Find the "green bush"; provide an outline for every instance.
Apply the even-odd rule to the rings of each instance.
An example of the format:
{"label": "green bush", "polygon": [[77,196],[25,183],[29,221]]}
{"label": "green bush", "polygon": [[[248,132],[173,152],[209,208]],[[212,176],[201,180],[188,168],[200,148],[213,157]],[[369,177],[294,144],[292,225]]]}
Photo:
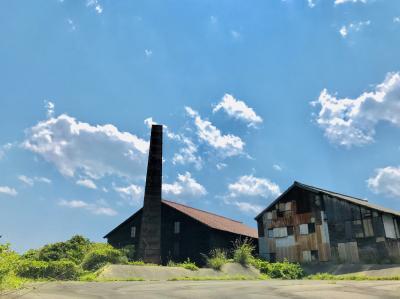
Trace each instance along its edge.
{"label": "green bush", "polygon": [[22,277],[34,279],[43,279],[48,278],[60,280],[73,280],[79,277],[79,268],[74,262],[65,260],[63,261],[49,261],[51,262],[28,260],[21,260],[17,267],[17,274]]}
{"label": "green bush", "polygon": [[120,250],[124,253],[128,260],[129,261],[131,262],[135,260],[135,246],[133,245],[126,245]]}
{"label": "green bush", "polygon": [[94,249],[87,253],[83,260],[82,264],[82,268],[85,270],[94,271],[99,269],[108,263],[115,264],[127,264],[128,262],[127,257],[119,250],[115,249],[108,245],[103,248]]}
{"label": "green bush", "polygon": [[246,238],[247,239],[242,240],[238,239],[234,242],[233,257],[234,262],[239,263],[243,266],[247,266],[251,263],[254,258],[252,254],[254,253],[255,247],[251,242],[250,240]]}
{"label": "green bush", "polygon": [[259,259],[255,259],[252,263],[255,267],[259,269],[261,273],[265,274],[272,278],[289,279],[299,279],[303,278],[305,274],[301,266],[297,263],[289,263],[288,261],[272,263]]}
{"label": "green bush", "polygon": [[23,282],[19,277],[17,277],[15,273],[16,267],[20,259],[20,256],[10,248],[10,244],[0,244],[0,290],[7,289],[16,288],[21,286]]}
{"label": "green bush", "polygon": [[226,253],[223,249],[217,248],[210,251],[209,256],[205,255],[202,256],[205,258],[207,266],[215,270],[221,270],[222,266],[228,262]]}
{"label": "green bush", "polygon": [[93,244],[88,239],[78,235],[77,235],[64,242],[59,242],[51,244],[46,245],[42,248],[38,250],[38,260],[45,261],[57,261],[66,259],[75,262],[76,264],[80,264],[86,254],[91,248]]}

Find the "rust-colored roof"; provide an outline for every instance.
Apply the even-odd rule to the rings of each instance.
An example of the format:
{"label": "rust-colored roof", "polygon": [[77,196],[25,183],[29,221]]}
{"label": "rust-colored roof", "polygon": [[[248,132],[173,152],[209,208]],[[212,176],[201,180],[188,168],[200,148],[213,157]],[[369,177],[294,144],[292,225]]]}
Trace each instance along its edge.
{"label": "rust-colored roof", "polygon": [[218,230],[225,231],[237,234],[254,238],[258,238],[258,234],[256,229],[249,227],[241,222],[237,221],[218,215],[212,213],[197,209],[184,205],[178,203],[165,200],[162,200],[162,203],[177,210],[210,227]]}

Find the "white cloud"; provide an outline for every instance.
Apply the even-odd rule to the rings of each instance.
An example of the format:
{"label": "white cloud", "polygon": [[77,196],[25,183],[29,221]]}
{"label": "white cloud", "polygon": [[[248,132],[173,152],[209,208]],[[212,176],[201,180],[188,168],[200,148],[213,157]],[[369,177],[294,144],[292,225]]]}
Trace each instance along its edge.
{"label": "white cloud", "polygon": [[240,39],[242,35],[241,34],[241,33],[235,30],[231,30],[230,33],[232,37],[236,40]]}
{"label": "white cloud", "polygon": [[143,188],[137,185],[133,184],[130,185],[125,187],[114,187],[114,189],[121,197],[125,199],[132,205],[138,205],[143,198],[144,194],[143,193]]}
{"label": "white cloud", "polygon": [[33,179],[30,178],[24,175],[20,175],[19,177],[18,175],[18,179],[24,183],[30,186],[33,186],[34,184],[34,183]]}
{"label": "white cloud", "polygon": [[363,4],[367,3],[367,0],[335,0],[334,4],[337,5],[348,3],[365,3]]}
{"label": "white cloud", "polygon": [[51,184],[51,180],[47,178],[43,177],[30,177],[23,175],[19,175],[18,178],[20,181],[30,186],[34,186],[35,182]]}
{"label": "white cloud", "polygon": [[317,124],[324,130],[325,136],[333,143],[347,147],[364,145],[374,141],[375,129],[376,125],[381,122],[388,122],[398,127],[400,126],[400,73],[388,73],[384,81],[376,86],[374,91],[363,93],[355,99],[345,98],[340,99],[333,95],[329,94],[325,88],[321,93],[318,100],[312,103],[312,105],[320,105],[321,109],[316,117]]}
{"label": "white cloud", "polygon": [[236,99],[230,94],[225,94],[222,99],[221,102],[216,105],[213,110],[213,113],[215,113],[222,109],[230,116],[236,119],[241,120],[245,122],[250,126],[256,127],[259,124],[263,122],[263,119],[255,113],[255,111],[244,102]]}
{"label": "white cloud", "polygon": [[275,165],[274,163],[273,168],[278,171],[282,171],[282,167],[280,165],[276,164]]}
{"label": "white cloud", "polygon": [[144,121],[144,124],[149,128],[153,127],[151,126],[154,125],[158,124],[153,120],[153,118],[152,117],[148,117],[150,118],[146,118]]}
{"label": "white cloud", "polygon": [[260,205],[254,204],[247,202],[246,202],[237,201],[233,202],[233,205],[239,208],[239,210],[240,210],[246,213],[253,214],[258,214],[262,211],[264,207]]}
{"label": "white cloud", "polygon": [[212,24],[216,24],[218,22],[218,18],[215,16],[210,16],[210,21]]}
{"label": "white cloud", "polygon": [[178,174],[177,181],[171,184],[164,183],[162,187],[163,194],[167,196],[172,196],[183,199],[187,198],[191,198],[200,197],[206,195],[207,193],[206,189],[193,178],[189,172],[185,172],[184,174]]}
{"label": "white cloud", "polygon": [[254,177],[253,175],[245,175],[240,177],[239,177],[237,181],[228,185],[228,191],[227,195],[221,197],[223,198],[225,204],[236,206],[240,210],[244,212],[253,214],[257,213],[261,211],[263,207],[260,203],[260,199],[271,199],[276,197],[280,195],[281,193],[279,186],[267,179]]}
{"label": "white cloud", "polygon": [[267,179],[254,177],[253,175],[245,175],[240,177],[239,177],[237,181],[228,185],[229,197],[233,198],[244,197],[253,197],[257,196],[259,197],[270,198],[278,196],[281,192],[279,186]]}
{"label": "white cloud", "polygon": [[376,173],[374,177],[369,178],[367,181],[368,186],[373,192],[378,194],[382,194],[400,199],[400,167],[387,166],[389,167],[376,169]]}
{"label": "white cloud", "polygon": [[76,180],[76,184],[90,189],[97,189],[97,186],[96,185],[92,180],[88,179],[82,179],[77,181]]}
{"label": "white cloud", "polygon": [[128,132],[121,132],[114,126],[110,124],[93,126],[87,123],[81,122],[70,116],[64,114],[54,118],[48,119],[39,123],[26,131],[26,139],[21,146],[26,149],[36,153],[48,162],[54,164],[61,174],[72,177],[79,171],[89,178],[96,179],[109,175],[115,175],[129,177],[142,176],[146,165],[146,156],[148,148],[148,142]]}
{"label": "white cloud", "polygon": [[153,51],[149,49],[145,49],[144,52],[145,52],[145,56],[147,57],[151,57],[153,53]]}
{"label": "white cloud", "polygon": [[47,116],[48,118],[52,118],[54,116],[55,108],[55,104],[53,102],[49,101],[45,101],[45,108],[47,112]]}
{"label": "white cloud", "polygon": [[0,194],[3,194],[13,196],[15,196],[19,193],[13,188],[11,188],[7,186],[0,186]]}
{"label": "white cloud", "polygon": [[310,8],[316,7],[314,6],[316,5],[314,1],[315,0],[307,0],[307,3]]}
{"label": "white cloud", "polygon": [[98,0],[87,0],[86,2],[86,6],[89,7],[93,7],[98,14],[101,14],[103,12],[103,8],[99,2]]}
{"label": "white cloud", "polygon": [[221,170],[227,167],[227,164],[225,163],[217,163],[216,166],[217,169],[220,170]]}
{"label": "white cloud", "polygon": [[73,20],[69,18],[67,20],[68,26],[69,24],[70,31],[75,31],[77,28]]}
{"label": "white cloud", "polygon": [[398,17],[394,17],[393,20],[394,23],[400,23],[400,16],[396,16]]}
{"label": "white cloud", "polygon": [[370,20],[356,23],[350,23],[350,24],[346,26],[344,25],[340,28],[339,33],[343,38],[345,38],[347,37],[349,33],[362,31],[361,30],[365,27],[368,26],[372,23],[369,21]]}
{"label": "white cloud", "polygon": [[71,201],[64,200],[59,201],[59,205],[64,207],[78,209],[83,209],[88,211],[96,215],[100,215],[113,216],[117,215],[117,212],[111,208],[107,207],[102,204],[104,204],[103,202],[97,203],[94,204],[79,200],[69,200]]}
{"label": "white cloud", "polygon": [[0,147],[0,160],[5,156],[6,152],[10,150],[13,146],[13,144],[11,143],[7,143],[1,146]]}
{"label": "white cloud", "polygon": [[193,164],[196,169],[199,170],[202,168],[202,164],[203,162],[200,156],[196,155],[198,149],[191,139],[187,138],[188,137],[181,136],[180,140],[184,145],[184,147],[181,147],[177,153],[175,153],[172,160],[173,164],[180,164],[184,165],[189,164]]}
{"label": "white cloud", "polygon": [[185,107],[187,114],[193,118],[194,118],[194,122],[197,129],[197,134],[200,140],[201,140],[219,152],[219,154],[225,157],[228,157],[242,154],[245,144],[240,137],[230,134],[226,135],[222,135],[221,131],[217,128],[210,122],[202,119],[198,113],[189,107]]}

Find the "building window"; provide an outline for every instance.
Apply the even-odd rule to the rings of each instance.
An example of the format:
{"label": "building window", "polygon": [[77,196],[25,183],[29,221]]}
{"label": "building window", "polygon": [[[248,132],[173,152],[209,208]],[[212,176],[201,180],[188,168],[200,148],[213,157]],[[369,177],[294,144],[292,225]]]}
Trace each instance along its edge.
{"label": "building window", "polygon": [[307,235],[309,233],[308,230],[308,224],[300,224],[299,228],[300,230],[300,235]]}
{"label": "building window", "polygon": [[132,226],[134,227],[131,227],[131,238],[135,238],[136,236],[136,226]]}
{"label": "building window", "polygon": [[180,222],[176,221],[175,223],[174,221],[174,232],[175,234],[179,234],[180,232]]}
{"label": "building window", "polygon": [[308,226],[308,233],[310,234],[311,233],[315,233],[315,223],[309,223]]}
{"label": "building window", "polygon": [[294,227],[292,226],[288,226],[287,229],[287,235],[290,236],[294,235]]}

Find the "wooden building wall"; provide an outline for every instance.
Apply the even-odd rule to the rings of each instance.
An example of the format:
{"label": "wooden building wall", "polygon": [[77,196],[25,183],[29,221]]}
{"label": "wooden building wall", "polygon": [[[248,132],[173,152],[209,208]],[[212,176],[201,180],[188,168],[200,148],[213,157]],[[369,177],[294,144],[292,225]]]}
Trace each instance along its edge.
{"label": "wooden building wall", "polygon": [[[400,262],[400,218],[355,204],[332,196],[299,188],[293,188],[274,206],[265,212],[257,219],[258,223],[260,255],[266,258],[280,260],[287,259],[291,261],[305,262],[316,261],[330,261],[352,263]],[[315,224],[315,233],[302,234],[301,230],[308,223]],[[281,231],[293,226],[293,234],[282,235]],[[290,206],[290,211],[286,208]]]}
{"label": "wooden building wall", "polygon": [[[188,258],[200,265],[204,265],[204,260],[201,254],[208,254],[213,248],[222,248],[228,251],[232,249],[234,241],[239,238],[244,239],[245,237],[232,233],[213,229],[198,221],[166,205],[162,205],[161,211],[162,213],[161,222],[161,260],[164,265],[170,260],[177,262],[183,261]],[[140,238],[140,232],[141,212],[139,211],[136,215],[108,236],[108,243],[115,247],[120,248],[126,245],[133,244],[137,248]],[[131,227],[136,225],[136,238],[131,238]],[[175,222],[179,222],[180,232],[175,234],[174,228]],[[253,238],[253,244],[257,245],[257,240]]]}

